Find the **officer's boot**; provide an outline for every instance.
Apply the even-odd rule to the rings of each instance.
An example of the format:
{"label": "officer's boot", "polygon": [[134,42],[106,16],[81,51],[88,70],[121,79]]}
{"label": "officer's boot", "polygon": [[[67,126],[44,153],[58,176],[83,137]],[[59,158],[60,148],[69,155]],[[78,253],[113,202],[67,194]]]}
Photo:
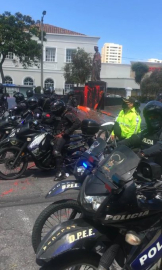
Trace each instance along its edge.
{"label": "officer's boot", "polygon": [[63,159],[62,155],[60,155],[62,154],[55,151],[54,154],[54,155],[56,162],[56,171],[54,179],[54,181],[60,181],[64,179],[65,177],[65,172],[62,167]]}

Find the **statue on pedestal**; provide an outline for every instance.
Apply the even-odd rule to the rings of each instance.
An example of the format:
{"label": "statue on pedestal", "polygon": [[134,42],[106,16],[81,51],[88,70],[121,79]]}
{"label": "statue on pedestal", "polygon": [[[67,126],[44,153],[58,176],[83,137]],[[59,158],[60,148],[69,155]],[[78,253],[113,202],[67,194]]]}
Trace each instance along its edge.
{"label": "statue on pedestal", "polygon": [[100,77],[101,65],[101,56],[98,50],[98,47],[96,46],[94,46],[95,53],[93,59],[92,70],[91,81],[100,81]]}

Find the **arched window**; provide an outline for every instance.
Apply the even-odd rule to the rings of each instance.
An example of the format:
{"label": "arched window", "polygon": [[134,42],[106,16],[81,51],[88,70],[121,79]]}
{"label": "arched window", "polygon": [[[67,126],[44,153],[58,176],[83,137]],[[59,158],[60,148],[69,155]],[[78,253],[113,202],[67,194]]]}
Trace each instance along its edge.
{"label": "arched window", "polygon": [[29,86],[34,85],[33,79],[29,77],[28,77],[24,79],[24,85],[31,85]]}
{"label": "arched window", "polygon": [[12,84],[13,82],[12,78],[9,76],[5,76],[5,84]]}
{"label": "arched window", "polygon": [[54,81],[53,80],[49,78],[50,79],[46,79],[44,84],[45,88],[53,87],[52,88],[54,89]]}

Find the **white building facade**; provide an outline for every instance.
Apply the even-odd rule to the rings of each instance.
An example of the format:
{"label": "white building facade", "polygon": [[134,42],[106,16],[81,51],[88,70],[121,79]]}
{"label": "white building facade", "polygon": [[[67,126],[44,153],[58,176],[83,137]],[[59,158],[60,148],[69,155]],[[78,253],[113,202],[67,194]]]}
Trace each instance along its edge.
{"label": "white building facade", "polygon": [[152,58],[147,60],[149,61],[147,62],[156,63],[162,63],[162,60]]}
{"label": "white building facade", "polygon": [[129,64],[118,64],[102,63],[101,68],[101,80],[105,81],[107,83],[107,87],[110,88],[117,88],[121,89],[130,88],[138,90],[140,89],[140,86],[135,82],[134,75],[131,70],[131,65]]}
{"label": "white building facade", "polygon": [[103,47],[102,48],[101,55],[102,53],[101,58],[101,62],[104,63],[112,63],[121,64],[122,60],[122,45],[111,43],[105,43]]}
{"label": "white building facade", "polygon": [[[71,62],[71,58],[73,51],[79,47],[82,48],[93,56],[94,54],[94,46],[97,46],[99,37],[94,37],[88,36],[75,32],[57,27],[49,25],[44,25],[44,30],[46,33],[46,41],[43,42],[43,77],[44,87],[52,86],[58,94],[62,94],[63,89],[72,87],[69,85],[65,85],[65,80],[63,74],[63,68],[65,64]],[[12,83],[17,85],[32,86],[36,86],[36,87],[41,85],[41,69],[35,66],[24,69],[17,58],[11,53],[9,52],[7,57],[3,65],[4,74],[6,83]]]}

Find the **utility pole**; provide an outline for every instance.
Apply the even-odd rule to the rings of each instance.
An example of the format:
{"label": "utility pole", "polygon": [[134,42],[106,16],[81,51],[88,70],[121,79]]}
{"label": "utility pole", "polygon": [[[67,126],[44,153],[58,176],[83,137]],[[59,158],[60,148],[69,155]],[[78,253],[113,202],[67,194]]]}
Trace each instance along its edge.
{"label": "utility pole", "polygon": [[43,21],[45,14],[46,16],[46,11],[44,11],[42,12],[41,23],[41,93],[43,93]]}

